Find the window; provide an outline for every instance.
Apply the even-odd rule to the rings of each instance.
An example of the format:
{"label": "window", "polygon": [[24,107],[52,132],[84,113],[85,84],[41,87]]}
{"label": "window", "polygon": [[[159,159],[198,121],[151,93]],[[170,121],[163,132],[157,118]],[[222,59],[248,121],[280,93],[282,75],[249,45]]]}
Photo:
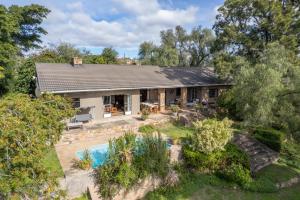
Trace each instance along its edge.
{"label": "window", "polygon": [[177,98],[179,96],[181,96],[181,88],[176,88],[176,94]]}
{"label": "window", "polygon": [[72,98],[72,102],[73,108],[80,108],[80,98]]}
{"label": "window", "polygon": [[104,105],[108,105],[111,104],[111,96],[104,96],[103,99],[103,103]]}
{"label": "window", "polygon": [[209,98],[213,98],[217,97],[217,89],[209,89]]}
{"label": "window", "polygon": [[197,97],[197,92],[196,88],[192,87],[190,88],[188,88],[187,91],[187,97],[189,102],[193,102]]}
{"label": "window", "polygon": [[124,108],[125,114],[127,112],[131,112],[132,100],[131,95],[124,95]]}

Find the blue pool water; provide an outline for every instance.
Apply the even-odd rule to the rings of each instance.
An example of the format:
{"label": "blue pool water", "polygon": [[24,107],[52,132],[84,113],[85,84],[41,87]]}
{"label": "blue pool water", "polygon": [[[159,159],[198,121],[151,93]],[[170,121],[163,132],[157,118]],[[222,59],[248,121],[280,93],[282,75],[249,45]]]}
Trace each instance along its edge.
{"label": "blue pool water", "polygon": [[[104,163],[107,158],[107,154],[109,146],[109,144],[107,143],[103,144],[102,144],[94,146],[88,149],[88,150],[93,161],[92,166],[94,168],[95,168],[104,164]],[[80,159],[82,159],[84,154],[84,150],[81,150],[76,152],[76,156]],[[171,146],[171,144],[167,143],[167,148],[170,148]]]}
{"label": "blue pool water", "polygon": [[[93,148],[88,149],[89,152],[93,161],[92,166],[94,168],[99,167],[97,166],[103,165],[107,157],[108,147],[109,149],[109,145],[107,142],[106,144],[102,144],[91,147]],[[76,151],[76,156],[80,159],[82,159],[83,158],[84,150],[82,150],[77,152]]]}

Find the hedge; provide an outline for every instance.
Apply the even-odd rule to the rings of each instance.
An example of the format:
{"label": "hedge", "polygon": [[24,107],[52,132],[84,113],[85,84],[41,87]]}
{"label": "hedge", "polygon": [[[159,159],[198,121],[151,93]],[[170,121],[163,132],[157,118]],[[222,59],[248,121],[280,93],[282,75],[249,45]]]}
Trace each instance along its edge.
{"label": "hedge", "polygon": [[254,136],[257,140],[266,145],[270,148],[278,152],[282,149],[282,144],[285,137],[285,134],[282,132],[277,130],[271,129],[256,129],[254,132]]}

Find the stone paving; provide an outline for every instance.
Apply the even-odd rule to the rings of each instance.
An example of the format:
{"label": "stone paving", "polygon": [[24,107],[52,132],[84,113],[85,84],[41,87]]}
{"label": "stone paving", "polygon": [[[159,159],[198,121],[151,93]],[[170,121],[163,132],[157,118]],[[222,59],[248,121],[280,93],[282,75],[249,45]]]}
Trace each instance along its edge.
{"label": "stone paving", "polygon": [[65,177],[60,179],[59,182],[61,188],[67,190],[68,199],[72,199],[79,196],[87,190],[87,187],[93,185],[92,170],[86,171],[72,168],[74,158],[76,159],[76,151],[87,149],[97,145],[107,143],[111,139],[119,137],[123,135],[127,131],[131,130],[137,134],[139,126],[147,124],[156,124],[168,122],[170,118],[168,114],[153,114],[145,121],[139,120],[139,116],[128,116],[116,117],[111,119],[96,123],[90,123],[85,125],[83,129],[74,129],[69,131],[65,131],[61,139],[55,146],[56,152],[61,165],[65,175]]}
{"label": "stone paving", "polygon": [[124,116],[124,118],[119,118],[115,121],[96,124],[88,124],[82,129],[76,129],[64,132],[62,137],[60,141],[55,146],[59,161],[65,174],[69,174],[76,173],[78,170],[73,169],[73,159],[76,159],[76,152],[80,150],[91,148],[93,146],[106,143],[111,139],[119,137],[123,135],[127,131],[131,130],[137,134],[138,127],[145,124],[156,124],[165,122],[169,120],[169,115],[163,114],[153,114],[145,121],[138,120],[138,116]]}

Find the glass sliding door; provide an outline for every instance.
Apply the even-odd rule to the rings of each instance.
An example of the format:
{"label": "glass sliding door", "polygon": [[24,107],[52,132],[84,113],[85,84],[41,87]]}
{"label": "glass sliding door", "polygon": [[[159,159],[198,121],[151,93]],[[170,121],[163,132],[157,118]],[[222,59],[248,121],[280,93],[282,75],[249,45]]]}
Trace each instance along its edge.
{"label": "glass sliding door", "polygon": [[103,96],[103,100],[104,112],[104,118],[105,118],[111,117],[111,96]]}
{"label": "glass sliding door", "polygon": [[130,95],[124,95],[124,111],[125,115],[131,115],[132,113],[132,96]]}

